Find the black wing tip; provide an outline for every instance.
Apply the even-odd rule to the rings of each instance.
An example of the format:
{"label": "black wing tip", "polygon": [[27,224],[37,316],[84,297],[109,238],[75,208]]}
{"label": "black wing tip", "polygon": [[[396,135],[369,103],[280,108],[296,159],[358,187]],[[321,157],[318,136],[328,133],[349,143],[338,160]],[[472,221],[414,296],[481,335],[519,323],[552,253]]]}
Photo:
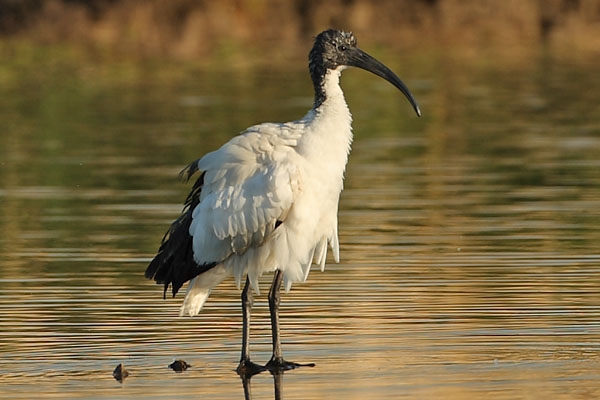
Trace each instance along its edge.
{"label": "black wing tip", "polygon": [[194,261],[189,261],[177,264],[173,263],[159,262],[160,258],[163,254],[159,253],[146,269],[145,274],[145,278],[155,281],[159,285],[163,285],[163,299],[165,299],[170,286],[173,299],[184,284],[219,264],[219,262],[211,262],[198,264]]}
{"label": "black wing tip", "polygon": [[[181,215],[173,222],[163,237],[160,247],[157,254],[148,266],[144,274],[147,279],[152,279],[158,284],[164,285],[163,296],[166,300],[166,294],[170,285],[173,298],[184,283],[219,264],[219,262],[211,262],[199,264],[194,259],[192,248],[193,238],[188,234],[192,219],[192,212],[199,203],[204,179],[204,172],[198,178],[184,204],[184,208]],[[179,178],[187,182],[199,169],[197,160],[187,165],[179,174]]]}
{"label": "black wing tip", "polygon": [[189,164],[184,168],[180,171],[178,175],[180,180],[184,182],[188,182],[190,179],[195,173],[199,171],[199,169],[198,165],[199,159],[197,159]]}

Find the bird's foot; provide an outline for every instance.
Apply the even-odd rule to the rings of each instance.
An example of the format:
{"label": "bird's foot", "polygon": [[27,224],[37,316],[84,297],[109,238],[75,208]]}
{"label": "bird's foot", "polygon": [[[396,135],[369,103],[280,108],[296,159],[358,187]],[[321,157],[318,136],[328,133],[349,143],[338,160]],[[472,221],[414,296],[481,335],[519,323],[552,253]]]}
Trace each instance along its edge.
{"label": "bird's foot", "polygon": [[241,359],[236,371],[240,376],[249,378],[264,371],[268,369],[249,360],[251,359]]}
{"label": "bird's foot", "polygon": [[266,364],[264,368],[272,373],[277,373],[294,369],[302,367],[314,367],[316,364],[312,363],[303,364],[292,362],[287,361],[280,357],[272,357],[270,361]]}

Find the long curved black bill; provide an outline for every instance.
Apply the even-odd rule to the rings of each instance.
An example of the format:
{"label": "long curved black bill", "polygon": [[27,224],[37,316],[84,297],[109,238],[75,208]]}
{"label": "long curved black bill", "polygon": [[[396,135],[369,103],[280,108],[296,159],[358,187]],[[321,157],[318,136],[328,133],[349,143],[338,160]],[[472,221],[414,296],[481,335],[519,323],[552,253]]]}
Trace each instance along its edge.
{"label": "long curved black bill", "polygon": [[348,60],[347,65],[360,68],[370,72],[388,81],[401,91],[406,97],[419,117],[421,116],[421,111],[415,99],[407,87],[398,76],[387,67],[376,59],[363,51],[359,49],[354,49],[348,56]]}

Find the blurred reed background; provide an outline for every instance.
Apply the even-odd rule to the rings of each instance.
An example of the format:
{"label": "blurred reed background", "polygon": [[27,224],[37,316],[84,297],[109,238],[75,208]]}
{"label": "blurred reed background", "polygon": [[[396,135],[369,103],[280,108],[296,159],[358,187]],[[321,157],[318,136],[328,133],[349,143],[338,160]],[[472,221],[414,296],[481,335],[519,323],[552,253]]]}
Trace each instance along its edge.
{"label": "blurred reed background", "polygon": [[[451,48],[466,55],[480,56],[490,52],[504,56],[519,56],[529,52],[550,51],[573,58],[600,57],[600,0],[511,0],[501,1],[479,0],[225,0],[218,1],[200,0],[0,0],[0,38],[2,57],[14,57],[23,46],[57,47],[72,52],[82,61],[141,60],[164,59],[206,61],[218,56],[239,63],[281,60],[304,56],[311,38],[321,30],[330,27],[354,31],[364,47],[380,45],[397,50],[418,52]],[[248,54],[266,52],[268,57],[248,57]]]}

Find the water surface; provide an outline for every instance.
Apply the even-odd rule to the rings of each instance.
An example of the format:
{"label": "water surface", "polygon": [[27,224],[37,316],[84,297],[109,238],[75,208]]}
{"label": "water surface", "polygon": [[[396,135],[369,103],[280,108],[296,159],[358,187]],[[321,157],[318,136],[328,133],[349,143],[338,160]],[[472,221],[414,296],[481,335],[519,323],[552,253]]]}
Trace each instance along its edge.
{"label": "water surface", "polygon": [[[283,347],[286,358],[299,362],[315,362],[317,366],[283,374],[281,394],[287,399],[441,398],[455,399],[596,398],[600,395],[600,254],[596,248],[600,238],[600,82],[595,65],[567,65],[547,58],[515,66],[491,63],[467,66],[453,59],[411,60],[401,66],[392,63],[420,101],[424,117],[417,120],[403,97],[384,82],[363,72],[349,71],[342,80],[354,116],[356,136],[340,208],[341,264],[329,262],[325,274],[314,269],[307,283],[296,285],[282,302]],[[244,398],[242,382],[233,371],[238,361],[241,333],[239,292],[231,280],[219,286],[198,318],[178,318],[182,295],[162,301],[162,288],[143,278],[143,272],[170,221],[177,216],[189,187],[176,181],[177,173],[185,164],[218,146],[245,127],[261,121],[284,121],[301,117],[311,105],[310,85],[304,69],[214,71],[194,69],[171,78],[143,69],[129,78],[106,77],[97,71],[75,73],[62,65],[41,73],[33,66],[12,71],[11,79],[1,79],[0,192],[0,397],[14,398]],[[251,348],[256,362],[266,362],[270,355],[270,333],[265,295],[256,302]],[[251,379],[253,398],[274,397],[273,377],[264,373]],[[192,368],[178,375],[166,367],[177,357],[191,363]],[[124,363],[131,375],[121,384],[110,375],[118,363]],[[261,283],[266,293],[270,276]]]}

